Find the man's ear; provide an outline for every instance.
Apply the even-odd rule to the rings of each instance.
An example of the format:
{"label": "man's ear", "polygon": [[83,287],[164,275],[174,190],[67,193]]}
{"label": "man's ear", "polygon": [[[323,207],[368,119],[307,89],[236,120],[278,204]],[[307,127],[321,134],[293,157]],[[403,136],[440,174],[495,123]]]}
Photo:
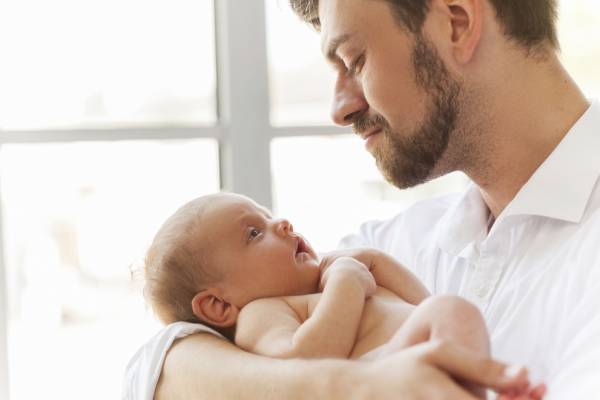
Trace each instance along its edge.
{"label": "man's ear", "polygon": [[219,290],[215,288],[209,288],[196,294],[192,300],[191,304],[194,315],[202,321],[217,327],[227,328],[235,325],[239,314],[239,309],[234,305],[224,300]]}
{"label": "man's ear", "polygon": [[481,39],[484,14],[482,0],[435,0],[436,7],[441,7],[443,14],[448,22],[452,53],[456,61],[462,64],[467,63],[471,60]]}

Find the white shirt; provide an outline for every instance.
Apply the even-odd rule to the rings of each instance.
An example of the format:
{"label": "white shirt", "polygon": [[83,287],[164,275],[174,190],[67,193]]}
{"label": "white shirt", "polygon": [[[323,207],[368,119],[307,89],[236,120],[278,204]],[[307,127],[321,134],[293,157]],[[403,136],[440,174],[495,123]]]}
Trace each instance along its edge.
{"label": "white shirt", "polygon": [[374,247],[389,253],[415,272],[434,294],[453,293],[464,297],[476,304],[484,315],[490,333],[494,357],[507,362],[527,366],[534,383],[542,379],[549,387],[548,400],[600,399],[600,104],[594,102],[501,214],[487,234],[488,210],[477,187],[473,185],[462,195],[448,196],[419,203],[391,220],[365,223],[358,234],[343,238],[341,247]]}
{"label": "white shirt", "polygon": [[[530,179],[496,221],[491,231],[487,235],[488,211],[475,185],[465,193],[421,202],[391,220],[365,223],[357,234],[343,238],[340,247],[373,247],[388,252],[414,271],[434,294],[453,293],[465,297],[477,305],[484,315],[490,332],[494,357],[510,363],[528,366],[533,382],[544,381],[549,387],[548,400],[600,400],[600,104],[594,103]],[[123,399],[151,400],[166,352],[176,338],[200,331],[217,333],[198,324],[177,323],[162,330],[139,351],[128,365],[124,382]]]}
{"label": "white shirt", "polygon": [[199,324],[184,322],[177,322],[167,326],[160,331],[150,340],[136,352],[127,365],[123,382],[122,395],[122,400],[153,400],[156,387],[161,373],[162,367],[167,351],[171,346],[175,340],[195,333],[206,332],[220,337],[224,337],[216,331],[203,325]]}

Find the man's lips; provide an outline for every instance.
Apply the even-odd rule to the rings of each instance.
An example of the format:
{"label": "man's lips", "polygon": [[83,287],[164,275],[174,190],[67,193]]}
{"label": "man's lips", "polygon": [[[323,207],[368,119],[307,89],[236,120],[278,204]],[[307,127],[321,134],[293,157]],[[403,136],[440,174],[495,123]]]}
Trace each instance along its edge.
{"label": "man's lips", "polygon": [[360,134],[363,140],[367,140],[370,137],[381,132],[383,128],[377,127],[374,128],[366,132]]}

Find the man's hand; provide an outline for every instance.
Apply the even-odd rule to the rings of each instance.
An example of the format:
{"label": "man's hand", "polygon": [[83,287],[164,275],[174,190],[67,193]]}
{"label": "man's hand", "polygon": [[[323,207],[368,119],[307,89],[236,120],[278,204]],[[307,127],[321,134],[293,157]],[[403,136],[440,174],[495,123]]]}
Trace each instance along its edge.
{"label": "man's hand", "polygon": [[[357,399],[396,399],[409,400],[432,399],[457,400],[476,400],[476,397],[457,383],[458,381],[471,383],[500,392],[521,392],[530,386],[525,368],[509,368],[504,364],[467,352],[450,343],[429,341],[373,361],[366,361],[367,367],[359,370],[361,376],[353,378],[359,383],[360,394]],[[533,396],[517,399],[541,399],[543,388],[538,387],[531,390]]]}
{"label": "man's hand", "polygon": [[326,269],[321,270],[320,290],[323,291],[328,282],[338,279],[355,279],[364,290],[366,299],[375,293],[376,287],[376,283],[373,276],[365,265],[354,258],[348,257],[338,257],[329,264]]}

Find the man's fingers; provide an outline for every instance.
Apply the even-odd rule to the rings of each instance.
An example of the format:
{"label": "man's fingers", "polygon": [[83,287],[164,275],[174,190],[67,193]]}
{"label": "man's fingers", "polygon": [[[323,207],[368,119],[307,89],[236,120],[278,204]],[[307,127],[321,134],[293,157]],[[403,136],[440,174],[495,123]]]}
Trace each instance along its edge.
{"label": "man's fingers", "polygon": [[[451,385],[450,383],[445,390],[443,397],[444,399],[455,400],[480,400],[471,393],[459,386],[453,381]],[[437,396],[433,398],[438,398]]]}
{"label": "man's fingers", "polygon": [[516,390],[517,392],[526,390],[529,384],[527,372],[525,368],[521,367],[509,367],[505,364],[493,360],[488,358],[483,358],[465,350],[451,343],[439,341],[431,341],[412,347],[417,351],[422,352],[421,356],[429,363],[439,368],[455,378],[463,380],[501,391]]}

